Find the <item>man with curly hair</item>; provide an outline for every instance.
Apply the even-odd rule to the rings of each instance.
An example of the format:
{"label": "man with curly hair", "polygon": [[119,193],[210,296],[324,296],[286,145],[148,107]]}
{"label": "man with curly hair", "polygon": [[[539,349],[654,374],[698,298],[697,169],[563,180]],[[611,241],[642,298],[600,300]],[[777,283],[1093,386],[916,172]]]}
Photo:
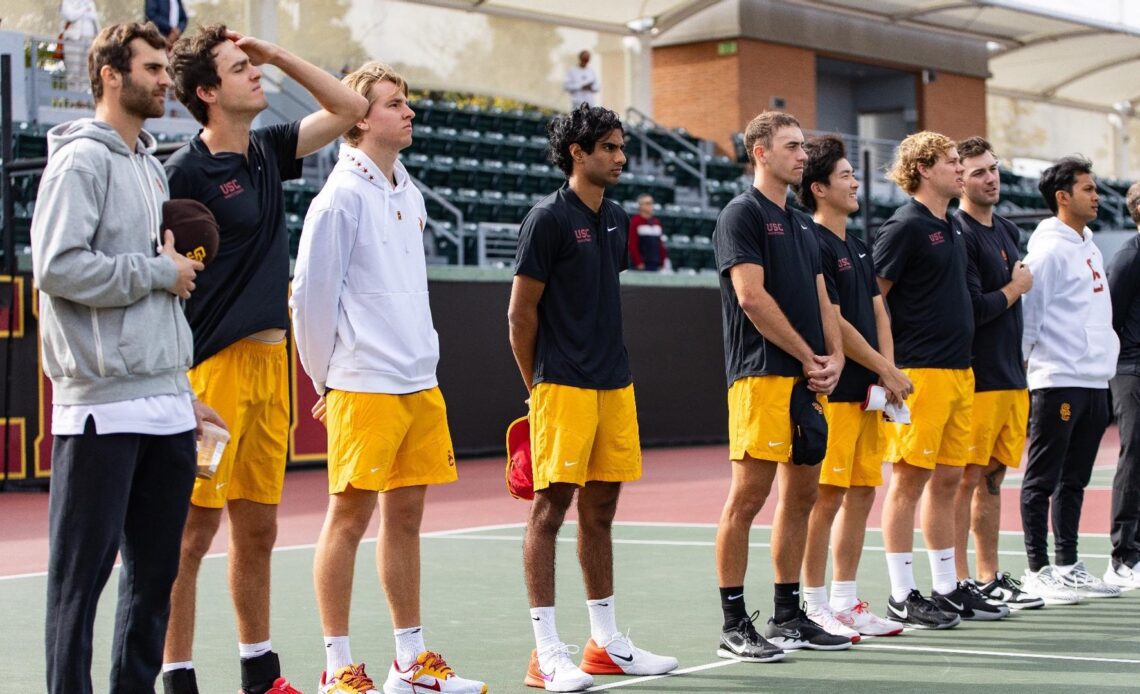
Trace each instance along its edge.
{"label": "man with curly hair", "polygon": [[[943,135],[924,130],[901,141],[889,177],[911,197],[880,227],[872,248],[878,282],[890,310],[896,362],[915,386],[909,402],[912,424],[887,424],[888,445],[885,459],[894,464],[881,518],[891,587],[887,617],[918,628],[943,629],[957,626],[962,619],[997,619],[1006,613],[956,581],[954,554],[954,498],[970,453],[974,381],[970,366],[974,324],[971,300],[966,281],[966,245],[959,228],[946,216],[950,201],[960,195],[963,171],[954,141]],[[922,528],[932,574],[933,598],[924,597],[917,588],[913,573],[914,515],[920,499]]]}
{"label": "man with curly hair", "polygon": [[[615,112],[584,104],[568,114],[554,118],[548,126],[550,157],[569,179],[564,186],[535,205],[522,221],[509,308],[510,344],[529,395],[535,496],[524,539],[524,571],[536,644],[525,680],[527,685],[552,691],[579,691],[593,685],[592,674],[654,675],[676,669],[678,660],[639,649],[616,627],[611,527],[623,483],[641,478],[641,454],[631,371],[623,338],[619,273],[629,267],[627,240],[629,217],[619,205],[604,198],[605,189],[618,183],[626,158],[623,126]],[[561,641],[555,625],[555,549],[558,533],[577,490],[578,554],[584,579],[591,634],[579,666],[570,659],[570,647]]]}

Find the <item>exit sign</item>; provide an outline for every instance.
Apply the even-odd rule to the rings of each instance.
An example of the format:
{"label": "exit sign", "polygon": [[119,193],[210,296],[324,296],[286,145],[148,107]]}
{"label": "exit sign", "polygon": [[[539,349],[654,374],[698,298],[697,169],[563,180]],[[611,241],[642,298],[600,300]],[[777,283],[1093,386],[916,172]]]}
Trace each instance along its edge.
{"label": "exit sign", "polygon": [[724,41],[717,44],[717,52],[719,56],[726,56],[735,55],[738,51],[737,41]]}

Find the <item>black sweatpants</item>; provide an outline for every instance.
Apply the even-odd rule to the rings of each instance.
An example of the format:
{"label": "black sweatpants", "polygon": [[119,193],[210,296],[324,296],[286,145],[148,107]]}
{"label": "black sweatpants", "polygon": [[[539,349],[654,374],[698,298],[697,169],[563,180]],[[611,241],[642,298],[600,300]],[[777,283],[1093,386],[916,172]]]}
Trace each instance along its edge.
{"label": "black sweatpants", "polygon": [[1084,490],[1088,483],[1099,445],[1109,419],[1107,389],[1048,388],[1031,391],[1028,450],[1028,458],[1021,487],[1021,511],[1025,545],[1030,571],[1038,571],[1050,563],[1048,556],[1048,523],[1051,515],[1055,544],[1055,564],[1072,565],[1078,561],[1077,545]]}
{"label": "black sweatpants", "polygon": [[195,474],[195,440],[193,431],[165,436],[130,434],[96,434],[93,419],[89,417],[83,435],[54,437],[49,508],[49,556],[46,634],[47,691],[53,694],[88,694],[93,691],[91,679],[92,639],[97,603],[120,549],[122,557],[113,641],[109,691],[119,694],[152,693],[161,667],[171,588],[178,571],[181,538]]}
{"label": "black sweatpants", "polygon": [[1111,540],[1113,545],[1112,558],[1118,562],[1132,567],[1140,558],[1140,375],[1119,374],[1110,381],[1113,404],[1120,435],[1120,452],[1113,484]]}

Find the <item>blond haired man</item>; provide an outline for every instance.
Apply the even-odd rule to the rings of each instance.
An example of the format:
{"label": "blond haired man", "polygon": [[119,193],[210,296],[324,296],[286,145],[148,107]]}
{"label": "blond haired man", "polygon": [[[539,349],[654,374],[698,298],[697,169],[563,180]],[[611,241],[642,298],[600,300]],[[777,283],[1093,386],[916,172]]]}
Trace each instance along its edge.
{"label": "blond haired man", "polygon": [[[942,134],[925,131],[908,136],[899,146],[889,177],[912,197],[881,226],[872,247],[878,283],[890,310],[896,364],[915,385],[908,403],[912,413],[911,425],[889,424],[886,460],[894,465],[881,517],[891,586],[887,617],[919,628],[942,629],[956,626],[964,618],[999,618],[1005,613],[956,581],[954,555],[954,499],[971,447],[971,418],[974,384],[970,363],[974,323],[971,299],[966,283],[967,247],[959,229],[946,215],[950,200],[960,195],[963,171],[954,142]],[[915,510],[921,500],[922,529],[932,573],[933,595],[928,599],[918,591],[913,574],[913,538]]]}
{"label": "blond haired man", "polygon": [[369,100],[368,112],[346,134],[335,169],[308,211],[294,275],[291,305],[299,355],[320,397],[313,414],[328,427],[329,506],[315,554],[314,580],[326,649],[326,667],[318,691],[367,694],[378,690],[362,664],[353,663],[349,647],[349,613],[356,551],[378,504],[381,516],[378,566],[395,631],[396,655],[382,689],[387,694],[435,691],[462,694],[486,693],[486,684],[457,677],[441,656],[424,646],[419,603],[419,533],[427,485],[454,482],[457,478],[444,400],[437,385],[438,339],[431,320],[422,234],[427,219],[423,198],[396,155],[411,144],[413,111],[407,103],[407,82],[387,66],[372,61],[344,78],[343,83]]}

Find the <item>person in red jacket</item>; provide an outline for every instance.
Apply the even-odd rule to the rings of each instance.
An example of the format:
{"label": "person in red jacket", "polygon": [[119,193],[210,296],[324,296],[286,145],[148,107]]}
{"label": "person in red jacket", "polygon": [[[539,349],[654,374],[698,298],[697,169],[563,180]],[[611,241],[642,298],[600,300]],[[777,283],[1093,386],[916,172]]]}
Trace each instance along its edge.
{"label": "person in red jacket", "polygon": [[658,271],[665,266],[667,255],[660,221],[654,214],[655,201],[650,194],[643,194],[638,197],[639,212],[631,218],[628,236],[630,263],[634,269],[648,271]]}

